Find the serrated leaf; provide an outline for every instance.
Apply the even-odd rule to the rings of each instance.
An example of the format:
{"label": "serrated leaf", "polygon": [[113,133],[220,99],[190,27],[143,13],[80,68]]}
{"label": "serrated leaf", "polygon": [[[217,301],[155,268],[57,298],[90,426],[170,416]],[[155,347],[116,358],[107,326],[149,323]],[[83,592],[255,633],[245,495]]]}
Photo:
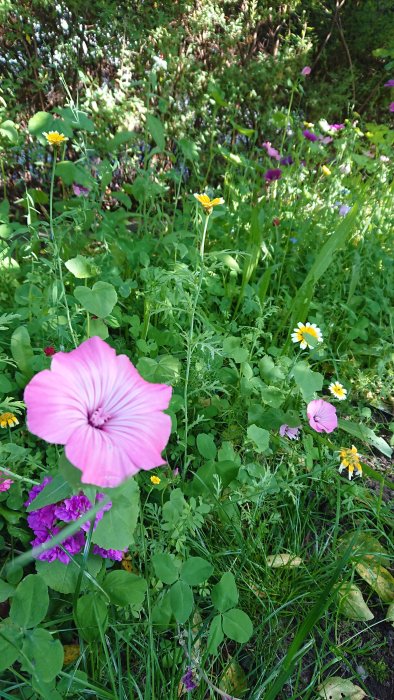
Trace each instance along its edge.
{"label": "serrated leaf", "polygon": [[353,684],[350,680],[335,676],[328,679],[318,687],[318,695],[325,700],[362,700],[367,695],[360,687]]}
{"label": "serrated leaf", "polygon": [[375,617],[365,602],[360,589],[354,584],[343,584],[338,591],[339,599],[338,609],[340,613],[349,619],[363,621],[369,621]]}

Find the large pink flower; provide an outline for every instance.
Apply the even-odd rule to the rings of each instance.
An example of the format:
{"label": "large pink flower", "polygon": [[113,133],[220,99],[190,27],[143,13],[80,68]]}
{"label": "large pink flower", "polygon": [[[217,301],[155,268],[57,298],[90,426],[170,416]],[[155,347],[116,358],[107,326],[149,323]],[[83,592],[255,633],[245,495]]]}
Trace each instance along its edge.
{"label": "large pink flower", "polygon": [[336,412],[336,408],[328,402],[322,399],[317,399],[308,403],[307,408],[307,414],[310,426],[316,431],[330,433],[337,427],[338,423]]}
{"label": "large pink flower", "polygon": [[145,381],[125,355],[116,356],[115,350],[97,336],[87,340],[74,350],[68,353],[59,352],[53,357],[50,370],[44,370],[35,375],[26,387],[24,397],[27,408],[27,424],[30,431],[50,443],[64,444],[66,455],[70,462],[82,471],[82,482],[104,487],[114,487],[141,470],[148,470],[166,463],[161,454],[169,439],[171,428],[171,418],[162,412],[168,408],[173,388],[163,384],[156,384]]}

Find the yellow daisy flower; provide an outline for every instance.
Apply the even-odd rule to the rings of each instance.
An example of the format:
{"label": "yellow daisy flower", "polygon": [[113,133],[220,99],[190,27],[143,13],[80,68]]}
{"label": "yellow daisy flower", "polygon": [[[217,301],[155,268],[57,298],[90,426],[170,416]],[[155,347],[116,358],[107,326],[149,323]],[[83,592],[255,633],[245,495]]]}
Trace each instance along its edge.
{"label": "yellow daisy flower", "polygon": [[348,477],[350,481],[354,473],[357,475],[362,476],[362,467],[360,461],[360,456],[357,451],[356,447],[353,445],[351,449],[349,448],[344,448],[339,452],[339,456],[341,460],[339,470],[340,474],[344,469],[348,469]]}
{"label": "yellow daisy flower", "polygon": [[336,398],[341,401],[346,400],[347,396],[347,391],[343,385],[339,382],[337,381],[331,383],[328,388],[331,394]]}
{"label": "yellow daisy flower", "polygon": [[150,478],[151,483],[155,485],[159,485],[161,483],[161,479],[159,477],[152,475]]}
{"label": "yellow daisy flower", "polygon": [[204,194],[199,194],[195,193],[194,196],[200,203],[203,207],[206,213],[210,214],[213,208],[214,207],[219,205],[224,204],[224,199],[220,197],[221,198],[215,198],[211,200],[208,195]]}
{"label": "yellow daisy flower", "polygon": [[49,132],[43,132],[43,135],[46,137],[48,144],[53,146],[58,145],[67,141],[68,139],[67,137],[57,131],[51,131]]}
{"label": "yellow daisy flower", "polygon": [[325,176],[327,176],[331,175],[331,171],[326,165],[322,165],[321,168],[322,171]]}
{"label": "yellow daisy flower", "polygon": [[309,348],[312,349],[315,345],[314,340],[317,343],[324,341],[322,335],[320,328],[318,328],[316,324],[311,324],[308,322],[305,324],[299,322],[291,335],[292,343],[300,343],[300,348],[303,349]]}
{"label": "yellow daisy flower", "polygon": [[15,415],[9,412],[6,412],[0,415],[0,427],[3,428],[12,427],[18,424],[19,424],[19,422]]}

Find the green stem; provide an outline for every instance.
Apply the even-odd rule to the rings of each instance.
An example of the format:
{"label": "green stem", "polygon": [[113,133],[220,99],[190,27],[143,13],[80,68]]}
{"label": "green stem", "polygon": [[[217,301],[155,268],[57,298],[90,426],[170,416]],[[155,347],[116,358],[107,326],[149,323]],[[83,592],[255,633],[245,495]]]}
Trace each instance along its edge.
{"label": "green stem", "polygon": [[53,217],[53,195],[54,189],[55,171],[57,159],[57,149],[55,145],[54,147],[52,167],[50,188],[49,209],[50,238],[53,242],[54,240]]}
{"label": "green stem", "polygon": [[197,289],[192,309],[189,333],[187,345],[186,368],[184,394],[184,423],[185,427],[184,442],[184,470],[186,473],[187,465],[187,460],[188,444],[187,446],[189,424],[188,415],[188,391],[192,353],[192,346],[194,334],[194,329],[195,317],[200,294],[204,275],[204,262],[205,242],[209,218],[209,214],[206,214],[205,222],[200,247],[200,271]]}
{"label": "green stem", "polygon": [[4,166],[4,162],[2,158],[0,160],[2,177],[3,181],[3,186],[4,200],[8,199],[7,198],[6,179],[6,175]]}

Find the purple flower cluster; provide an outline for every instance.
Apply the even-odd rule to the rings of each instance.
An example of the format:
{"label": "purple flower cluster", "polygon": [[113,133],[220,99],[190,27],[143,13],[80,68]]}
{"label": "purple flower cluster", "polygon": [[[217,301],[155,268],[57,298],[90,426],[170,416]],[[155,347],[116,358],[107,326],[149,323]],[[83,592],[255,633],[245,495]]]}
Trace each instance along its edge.
{"label": "purple flower cluster", "polygon": [[[53,504],[47,505],[30,512],[27,517],[28,524],[35,534],[35,539],[31,541],[33,547],[43,544],[59,533],[64,526],[64,523],[74,522],[86,513],[93,507],[91,501],[81,492],[76,495]],[[84,548],[86,539],[85,533],[89,530],[90,525],[88,521],[81,525],[81,529],[58,545],[40,554],[38,559],[52,562],[57,559],[63,563],[68,564],[71,556],[78,554]],[[99,556],[119,561],[122,559],[123,551],[110,549],[106,550],[94,544],[93,553]],[[33,487],[30,492],[27,500],[24,505],[29,506],[48,483],[52,481],[52,477],[45,477],[42,483]],[[109,501],[96,515],[94,529],[102,518],[105,511],[109,510],[112,505]],[[96,500],[100,501],[104,498],[104,494],[97,494]]]}
{"label": "purple flower cluster", "polygon": [[265,172],[264,177],[267,182],[272,182],[280,179],[282,175],[282,171],[279,169],[269,169]]}
{"label": "purple flower cluster", "polygon": [[181,681],[184,687],[187,692],[191,692],[192,691],[198,687],[198,685],[195,681],[195,680],[192,667],[188,667],[186,673],[182,676]]}

